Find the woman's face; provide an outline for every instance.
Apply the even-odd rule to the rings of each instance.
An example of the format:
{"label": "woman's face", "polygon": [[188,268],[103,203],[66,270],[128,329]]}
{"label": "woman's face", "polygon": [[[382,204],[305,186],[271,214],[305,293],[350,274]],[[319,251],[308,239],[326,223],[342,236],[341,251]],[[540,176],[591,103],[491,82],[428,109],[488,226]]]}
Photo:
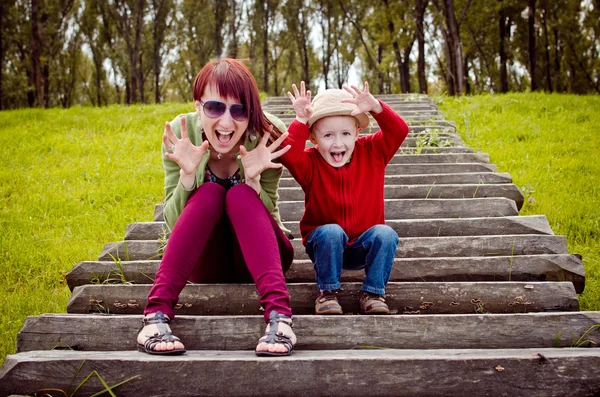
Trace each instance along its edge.
{"label": "woman's face", "polygon": [[[246,111],[245,104],[241,104],[232,98],[225,98],[220,95],[217,90],[216,85],[211,84],[206,86],[200,102],[196,101],[196,108],[200,116],[203,129],[207,139],[214,151],[221,153],[237,152],[237,149],[243,138],[249,124],[249,120],[246,116]],[[226,106],[225,110],[223,104]]]}

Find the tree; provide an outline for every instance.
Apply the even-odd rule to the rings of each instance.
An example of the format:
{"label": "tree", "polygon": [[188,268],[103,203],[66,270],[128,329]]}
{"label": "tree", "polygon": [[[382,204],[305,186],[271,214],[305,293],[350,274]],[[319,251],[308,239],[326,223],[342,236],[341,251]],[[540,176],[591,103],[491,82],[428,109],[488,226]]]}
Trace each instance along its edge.
{"label": "tree", "polygon": [[464,93],[465,76],[461,42],[460,35],[460,25],[465,17],[472,0],[467,0],[457,18],[455,13],[454,0],[443,0],[441,6],[438,0],[432,0],[433,3],[443,22],[440,25],[444,37],[447,66],[446,81],[449,95],[459,95]]}

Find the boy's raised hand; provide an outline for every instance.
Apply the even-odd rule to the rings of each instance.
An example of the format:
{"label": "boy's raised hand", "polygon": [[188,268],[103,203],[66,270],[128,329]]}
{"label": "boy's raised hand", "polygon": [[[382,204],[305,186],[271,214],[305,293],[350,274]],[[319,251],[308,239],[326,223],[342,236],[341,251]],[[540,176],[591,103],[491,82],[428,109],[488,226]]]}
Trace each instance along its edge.
{"label": "boy's raised hand", "polygon": [[377,113],[381,112],[383,109],[380,103],[369,91],[368,82],[364,81],[364,90],[361,91],[359,88],[353,85],[349,89],[347,86],[343,86],[344,91],[345,90],[353,96],[353,99],[344,99],[340,102],[346,103],[350,103],[355,104],[358,108],[350,114],[355,115],[362,113],[366,113],[370,112]]}
{"label": "boy's raised hand", "polygon": [[297,120],[303,123],[306,123],[312,114],[313,112],[311,104],[311,92],[306,90],[304,81],[301,81],[301,85],[300,92],[295,84],[291,85],[294,92],[293,96],[288,90],[288,95],[293,105]]}

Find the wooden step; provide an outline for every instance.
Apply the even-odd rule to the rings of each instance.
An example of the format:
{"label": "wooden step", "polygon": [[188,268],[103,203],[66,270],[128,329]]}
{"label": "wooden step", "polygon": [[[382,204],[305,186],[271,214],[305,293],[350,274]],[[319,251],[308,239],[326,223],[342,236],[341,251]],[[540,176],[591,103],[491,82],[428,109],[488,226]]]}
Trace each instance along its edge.
{"label": "wooden step", "polygon": [[[401,238],[406,237],[428,237],[461,236],[501,235],[520,234],[554,234],[549,226],[547,218],[539,215],[535,216],[503,217],[487,218],[421,219],[393,220],[386,220],[386,224],[393,228]],[[299,221],[283,222],[284,226],[290,230],[294,236],[300,236]],[[161,226],[149,239],[159,238],[162,228]]]}
{"label": "wooden step", "polygon": [[[524,198],[520,190],[515,184],[452,184],[450,185],[388,185],[384,187],[384,197],[387,199],[424,199],[426,198],[449,199],[504,197],[515,201],[518,211],[523,207]],[[304,200],[304,191],[299,187],[286,187],[278,190],[280,200],[285,201],[299,201]]]}
{"label": "wooden step", "polygon": [[451,163],[446,165],[462,163],[489,163],[490,159],[489,154],[485,153],[440,153],[438,154],[405,154],[397,155],[393,157],[388,168],[392,165],[397,164],[434,164],[442,166],[446,163]]}
{"label": "wooden step", "polygon": [[[181,357],[156,356],[130,351],[107,352],[37,351],[8,356],[0,374],[0,395],[31,393],[49,387],[71,392],[89,374],[95,370],[110,387],[129,379],[136,377],[113,390],[115,394],[127,396],[169,396],[176,390],[176,396],[297,396],[335,395],[353,397],[389,396],[401,394],[407,396],[516,396],[547,397],[594,396],[600,388],[600,350],[575,348],[535,348],[531,349],[443,349],[423,350],[401,349],[368,349],[325,351],[298,350],[291,357],[265,358],[256,357],[253,351],[189,351]],[[95,376],[81,386],[78,394],[89,395],[106,389]]]}
{"label": "wooden step", "polygon": [[[403,115],[403,111],[397,111],[403,118],[406,123],[409,127],[426,125],[427,126],[438,128],[444,128],[449,127],[455,130],[457,125],[452,121],[444,120],[442,116],[422,115],[411,114],[409,115]],[[284,114],[280,114],[276,116],[288,127],[295,119],[295,115]],[[371,119],[371,130],[376,130],[380,129],[375,119]]]}
{"label": "wooden step", "polygon": [[[498,198],[476,198],[445,200],[443,199],[385,199],[384,202],[385,213],[386,217],[396,219],[430,219],[449,218],[482,217],[513,216],[518,214],[518,210],[514,201],[502,197]],[[304,201],[278,201],[279,211],[282,221],[293,221],[300,220],[304,212]]]}
{"label": "wooden step", "polygon": [[[585,285],[585,271],[579,255],[526,255],[483,257],[444,257],[422,258],[395,258],[389,281],[403,282],[418,281],[569,281],[573,283],[577,293],[582,293]],[[113,261],[85,261],[78,264],[67,273],[66,278],[68,286],[72,290],[77,286],[94,283],[119,284],[126,282],[137,284],[152,284],[160,262],[160,260],[150,261],[123,261],[117,264]],[[287,282],[315,282],[314,264],[307,259],[295,261],[286,275]],[[364,281],[364,270],[351,271],[343,270],[341,281],[347,282]]]}
{"label": "wooden step", "polygon": [[[449,153],[475,153],[474,149],[468,147],[460,146],[438,147],[423,147],[419,148],[415,147],[407,147],[403,146],[397,151],[398,155],[413,154],[426,154]],[[481,153],[480,151],[476,153]]]}
{"label": "wooden step", "polygon": [[[518,209],[514,201],[504,197],[489,197],[485,198],[459,198],[451,200],[433,198],[419,199],[384,199],[385,217],[395,219],[430,219],[449,218],[482,217],[513,216],[518,214]],[[304,213],[304,201],[283,201],[278,202],[279,211],[282,221],[299,221]],[[155,208],[155,221],[163,221],[162,208]]]}
{"label": "wooden step", "polygon": [[[482,218],[457,218],[435,219],[413,219],[399,220],[389,219],[385,223],[395,229],[400,237],[423,237],[446,236],[479,235],[520,234],[553,234],[545,216],[529,216]],[[143,240],[162,239],[169,236],[166,223],[161,221],[154,222],[139,222],[127,225],[124,240]],[[290,230],[294,236],[300,236],[299,221],[284,222],[284,226]]]}
{"label": "wooden step", "polygon": [[[574,311],[580,310],[577,296],[572,282],[390,282],[386,285],[386,301],[393,314],[517,313],[521,312]],[[261,314],[255,284],[188,284],[179,295],[179,302],[175,309],[177,314],[200,315],[236,315]],[[86,284],[75,288],[67,306],[67,313],[139,314],[143,312],[151,285],[113,284],[94,285]],[[317,289],[315,283],[288,283],[292,310],[294,314],[313,314]],[[337,296],[345,313],[359,313],[358,299],[361,292],[361,283],[350,283],[346,282],[341,284],[343,291]]]}
{"label": "wooden step", "polygon": [[[297,350],[334,350],[358,348],[365,346],[399,349],[494,349],[517,348],[544,348],[598,345],[600,341],[600,312],[576,312],[550,313],[479,314],[461,315],[448,314],[436,315],[338,316],[294,315],[294,331],[298,337]],[[141,325],[142,315],[51,314],[27,317],[17,339],[17,353],[36,350],[69,349],[80,351],[101,351],[136,350],[136,337]],[[182,339],[188,350],[253,350],[264,329],[264,321],[261,315],[234,316],[182,316],[175,317],[172,326],[175,334]]]}
{"label": "wooden step", "polygon": [[[436,257],[501,256],[551,254],[568,254],[565,236],[543,235],[499,235],[489,236],[483,235],[481,236],[453,236],[401,238],[396,253],[396,257]],[[155,260],[160,259],[164,247],[168,241],[146,240],[130,240],[107,243],[98,258],[99,261],[124,260]],[[295,251],[295,259],[308,259],[299,237],[291,241]]]}
{"label": "wooden step", "polygon": [[[466,183],[462,184],[442,184],[420,185],[384,185],[384,198],[389,199],[451,199],[503,197],[514,201],[519,211],[523,205],[524,196],[515,184],[509,183],[481,184]],[[293,186],[285,187],[278,187],[279,199],[283,201],[304,201],[304,193],[298,184],[285,179],[283,184]],[[154,209],[154,219],[158,221],[163,219],[163,204],[157,204]]]}
{"label": "wooden step", "polygon": [[[462,184],[489,184],[512,183],[512,179],[509,173],[487,172],[466,172],[468,173],[430,174],[402,175],[385,175],[385,185],[431,185]],[[299,187],[298,183],[292,178],[280,178],[280,187]],[[161,220],[156,218],[154,220]]]}
{"label": "wooden step", "polygon": [[[406,164],[398,163],[396,164],[390,164],[386,167],[385,174],[387,176],[419,175],[430,174],[445,174],[468,173],[481,173],[496,172],[496,165],[484,163],[422,163]],[[290,178],[291,176],[290,171],[284,168],[282,176],[284,178]]]}

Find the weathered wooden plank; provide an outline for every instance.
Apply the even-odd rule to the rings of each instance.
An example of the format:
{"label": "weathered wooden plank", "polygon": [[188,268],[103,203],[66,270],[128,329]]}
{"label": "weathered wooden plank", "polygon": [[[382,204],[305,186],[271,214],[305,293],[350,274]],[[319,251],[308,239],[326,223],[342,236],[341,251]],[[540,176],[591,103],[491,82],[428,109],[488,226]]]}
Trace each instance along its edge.
{"label": "weathered wooden plank", "polygon": [[[406,258],[429,257],[459,257],[482,256],[504,256],[550,254],[568,254],[565,236],[527,235],[502,235],[498,236],[461,236],[401,238],[396,253],[396,257]],[[291,241],[295,251],[295,259],[309,259],[299,238]]]}
{"label": "weathered wooden plank", "polygon": [[[388,103],[390,107],[400,114],[408,113],[409,114],[434,114],[442,116],[445,115],[435,105],[422,103],[412,104],[392,103]],[[267,107],[263,107],[264,110],[274,115],[278,116],[282,114],[289,115],[294,113],[294,111],[290,104],[279,104],[275,105],[270,105]]]}
{"label": "weathered wooden plank", "polygon": [[[509,216],[519,214],[516,202],[509,198],[492,196],[468,198],[457,198],[450,200],[441,199],[426,195],[423,199],[411,199],[407,198],[397,199],[384,199],[385,216],[390,219],[408,219],[439,218]],[[293,201],[285,201],[279,200],[278,205],[280,214],[283,221],[296,221],[300,219],[304,211],[304,202],[299,200]],[[482,174],[431,174],[428,179],[426,175],[419,175],[386,177],[401,183],[414,176],[416,182],[433,181],[429,187],[433,191],[433,185],[437,184],[436,180],[443,180],[445,176],[466,175],[473,175],[482,176]],[[297,182],[291,178],[281,178],[279,187],[298,187]],[[158,203],[155,207],[154,221],[163,221],[163,210],[162,205]],[[473,195],[477,195],[479,189],[475,188]],[[497,178],[494,182],[498,183],[501,179]],[[452,180],[453,184],[458,181]]]}
{"label": "weathered wooden plank", "polygon": [[[469,147],[455,146],[448,147],[423,147],[419,148],[415,147],[401,147],[397,153],[397,155],[412,154],[425,154],[448,153],[475,153],[474,149]],[[394,161],[392,158],[392,162]]]}
{"label": "weathered wooden plank", "polygon": [[[386,224],[392,227],[400,237],[423,237],[446,236],[484,235],[519,234],[553,234],[546,216],[533,215],[535,216],[514,216],[487,218],[457,218],[435,219],[419,219],[387,220]],[[144,240],[163,239],[170,235],[164,222],[139,222],[127,225],[124,240]],[[300,236],[299,221],[284,222],[284,226],[296,236]]]}
{"label": "weathered wooden plank", "polygon": [[[511,256],[477,257],[395,258],[394,266],[390,275],[390,281],[569,281],[573,282],[576,292],[582,294],[585,283],[585,276],[583,264],[580,257],[576,255],[517,255]],[[120,263],[121,267],[110,261],[85,261],[78,264],[66,274],[67,283],[71,291],[77,286],[93,283],[120,284],[124,282],[139,284],[152,284],[160,261],[153,261],[125,261]],[[295,261],[286,275],[287,282],[315,282],[315,275],[312,262],[307,259]],[[345,282],[363,281],[364,277],[364,270],[354,271],[344,270],[340,279]]]}
{"label": "weathered wooden plank", "polygon": [[[446,199],[469,198],[504,197],[513,200],[519,209],[523,206],[524,198],[519,188],[513,184],[455,184],[451,185],[388,185],[384,186],[384,197],[387,199],[416,199],[429,198]],[[283,201],[300,201],[304,200],[304,193],[300,187],[279,188],[279,199]]]}
{"label": "weathered wooden plank", "polygon": [[[429,219],[452,218],[487,217],[510,216],[518,215],[518,210],[514,201],[503,197],[498,197],[494,198],[473,198],[448,200],[431,198],[427,199],[384,199],[384,205],[386,218],[397,219]],[[280,214],[282,221],[293,221],[300,220],[304,212],[304,201],[279,201],[278,205]]]}
{"label": "weathered wooden plank", "polygon": [[[571,282],[409,282],[389,282],[386,287],[386,301],[393,313],[406,314],[508,313],[551,311],[575,311],[579,309],[577,295]],[[180,293],[176,314],[201,315],[227,315],[260,314],[260,306],[254,284],[190,284]],[[67,307],[67,313],[87,313],[94,312],[118,314],[142,314],[151,285],[87,285],[75,287]],[[314,301],[317,292],[315,283],[294,283],[288,285],[292,309],[295,314],[314,314]],[[345,313],[359,313],[358,301],[361,283],[342,283],[342,292],[337,296]]]}
{"label": "weathered wooden plank", "polygon": [[[485,173],[490,172],[495,172],[497,169],[495,164],[477,163],[417,163],[413,164],[390,164],[386,167],[385,176],[404,175],[435,174],[447,174],[466,173],[481,172]],[[287,178],[291,177],[290,172],[286,169],[284,169],[282,177]],[[419,155],[412,155],[418,157]]]}
{"label": "weathered wooden plank", "polygon": [[[500,256],[548,254],[567,254],[566,236],[540,235],[499,235],[495,236],[458,236],[401,238],[396,253],[396,257],[434,257],[459,256],[463,257],[474,256]],[[166,246],[166,241],[148,240],[132,240],[107,243],[97,259],[101,261],[124,260],[147,260],[160,259],[162,249]],[[300,239],[297,238],[291,241],[295,251],[295,259],[308,259]]]}
{"label": "weathered wooden plank", "polygon": [[[549,313],[438,315],[416,316],[412,315],[374,316],[328,316],[294,315],[294,330],[298,337],[297,350],[333,350],[359,348],[365,346],[400,349],[460,349],[543,348],[600,345],[600,312],[577,312]],[[55,349],[70,349],[82,351],[136,350],[136,338],[141,322],[142,315],[47,314],[27,317],[17,339],[17,352]],[[177,316],[172,324],[175,334],[182,339],[188,350],[252,350],[264,329],[264,321],[261,315],[235,316],[184,316]]]}
{"label": "weathered wooden plank", "polygon": [[[38,351],[8,356],[0,375],[0,394],[5,395],[16,393],[30,393],[48,387],[72,391],[90,372],[95,371],[111,386],[135,376],[140,376],[113,390],[118,395],[140,395],[144,396],[173,395],[174,390],[178,396],[282,396],[282,391],[291,396],[356,396],[361,397],[398,395],[399,391],[405,396],[528,396],[537,397],[596,396],[600,388],[600,350],[571,348],[551,349],[446,349],[442,350],[376,349],[326,351],[296,351],[292,356],[283,358],[258,358],[253,351],[191,351],[179,357],[153,356],[132,351],[114,352]],[[78,390],[83,396],[105,390],[99,380],[93,377]]]}
{"label": "weathered wooden plank", "polygon": [[[404,115],[403,118],[406,123],[410,128],[423,125],[432,128],[451,128],[455,131],[455,122],[448,120],[444,120],[443,116],[419,115],[411,114],[413,115]],[[295,119],[295,115],[278,115],[277,117],[288,127]],[[375,120],[371,120],[371,131],[375,131],[379,130],[379,126]],[[397,113],[401,114],[403,113],[399,112]]]}
{"label": "weathered wooden plank", "polygon": [[[425,174],[411,175],[385,175],[385,185],[430,185],[463,184],[497,184],[512,183],[512,179],[509,173],[485,172],[480,172],[476,173]],[[292,178],[280,178],[280,187],[299,187],[298,183]],[[154,220],[160,220],[156,218]]]}
{"label": "weathered wooden plank", "polygon": [[[537,216],[502,217],[488,218],[466,218],[444,219],[386,220],[386,224],[393,228],[401,238],[406,237],[429,237],[462,236],[502,235],[519,234],[545,234],[554,235],[546,217],[537,215]],[[299,222],[284,222],[284,225],[291,231],[294,236],[300,236]]]}

